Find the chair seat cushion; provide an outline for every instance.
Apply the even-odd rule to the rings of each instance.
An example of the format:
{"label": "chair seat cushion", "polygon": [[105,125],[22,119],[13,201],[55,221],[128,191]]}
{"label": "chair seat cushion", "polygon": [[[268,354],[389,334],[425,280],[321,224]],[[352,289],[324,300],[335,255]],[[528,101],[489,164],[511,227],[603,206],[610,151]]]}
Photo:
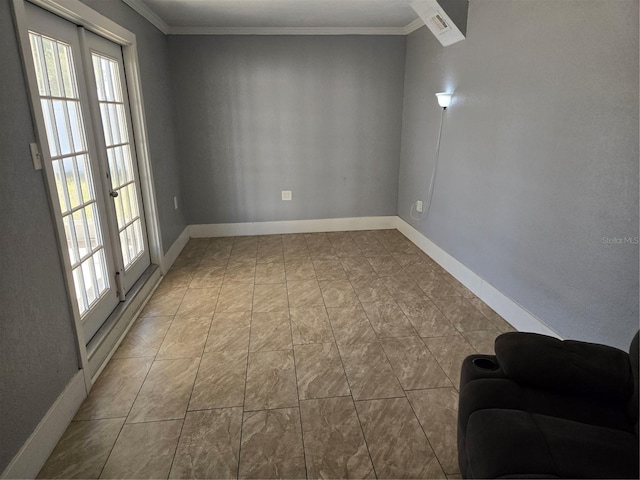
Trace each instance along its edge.
{"label": "chair seat cushion", "polygon": [[466,428],[466,422],[472,413],[479,410],[491,408],[518,410],[571,420],[577,422],[626,431],[634,434],[634,425],[628,414],[625,403],[616,399],[605,401],[598,397],[570,395],[528,387],[506,378],[486,378],[471,381],[463,385],[460,392],[459,422],[463,432]]}
{"label": "chair seat cushion", "polygon": [[634,433],[543,415],[517,410],[491,408],[474,411],[468,418],[465,447],[468,466],[465,473],[469,478],[638,478],[638,440]]}

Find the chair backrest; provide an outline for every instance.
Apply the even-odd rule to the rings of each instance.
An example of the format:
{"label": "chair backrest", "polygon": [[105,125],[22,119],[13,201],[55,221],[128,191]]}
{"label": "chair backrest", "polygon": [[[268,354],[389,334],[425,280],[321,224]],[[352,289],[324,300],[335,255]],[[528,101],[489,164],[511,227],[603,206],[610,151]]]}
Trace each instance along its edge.
{"label": "chair backrest", "polygon": [[632,372],[634,383],[634,391],[628,406],[628,411],[631,418],[635,420],[635,431],[637,436],[639,433],[639,366],[640,361],[639,352],[639,337],[640,331],[638,331],[632,340],[629,353]]}

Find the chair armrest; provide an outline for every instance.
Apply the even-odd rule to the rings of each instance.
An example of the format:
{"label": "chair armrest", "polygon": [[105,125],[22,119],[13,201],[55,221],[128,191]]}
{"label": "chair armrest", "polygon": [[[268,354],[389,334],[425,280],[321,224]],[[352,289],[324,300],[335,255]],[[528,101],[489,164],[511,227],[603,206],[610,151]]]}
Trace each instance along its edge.
{"label": "chair armrest", "polygon": [[608,397],[617,397],[621,400],[627,400],[633,392],[633,383],[629,355],[624,351],[608,346],[577,341],[562,341],[552,337],[532,333],[510,332],[498,337],[495,342],[495,350],[498,361],[506,376],[521,384],[571,394],[587,394]]}

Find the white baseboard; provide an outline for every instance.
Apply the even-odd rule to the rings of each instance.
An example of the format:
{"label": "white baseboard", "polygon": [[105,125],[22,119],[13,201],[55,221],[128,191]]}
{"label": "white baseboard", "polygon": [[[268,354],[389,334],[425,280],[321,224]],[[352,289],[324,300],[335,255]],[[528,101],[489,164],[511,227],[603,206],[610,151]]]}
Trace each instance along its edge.
{"label": "white baseboard", "polygon": [[169,249],[162,259],[160,267],[161,268],[161,272],[164,276],[173,264],[178,256],[182,251],[188,242],[190,238],[190,228],[191,227],[187,226]]}
{"label": "white baseboard", "polygon": [[72,378],[64,390],[59,396],[19,451],[15,456],[2,474],[0,478],[35,478],[73,418],[87,395],[83,371],[79,370]]}
{"label": "white baseboard", "polygon": [[282,221],[258,222],[223,224],[210,224],[190,225],[189,230],[191,238],[235,236],[301,233],[361,230],[395,229],[397,216],[378,216],[373,217],[331,218],[325,219]]}
{"label": "white baseboard", "polygon": [[559,334],[530,312],[513,300],[505,295],[496,288],[438,246],[400,217],[396,217],[397,221],[396,228],[466,287],[519,331],[533,332],[561,338]]}

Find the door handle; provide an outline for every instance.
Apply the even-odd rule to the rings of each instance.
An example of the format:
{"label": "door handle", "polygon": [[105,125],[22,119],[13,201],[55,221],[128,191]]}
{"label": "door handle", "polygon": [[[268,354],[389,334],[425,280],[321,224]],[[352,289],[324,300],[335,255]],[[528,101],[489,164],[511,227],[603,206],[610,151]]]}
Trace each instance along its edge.
{"label": "door handle", "polygon": [[118,197],[119,193],[116,191],[112,191],[108,194],[113,198]]}

